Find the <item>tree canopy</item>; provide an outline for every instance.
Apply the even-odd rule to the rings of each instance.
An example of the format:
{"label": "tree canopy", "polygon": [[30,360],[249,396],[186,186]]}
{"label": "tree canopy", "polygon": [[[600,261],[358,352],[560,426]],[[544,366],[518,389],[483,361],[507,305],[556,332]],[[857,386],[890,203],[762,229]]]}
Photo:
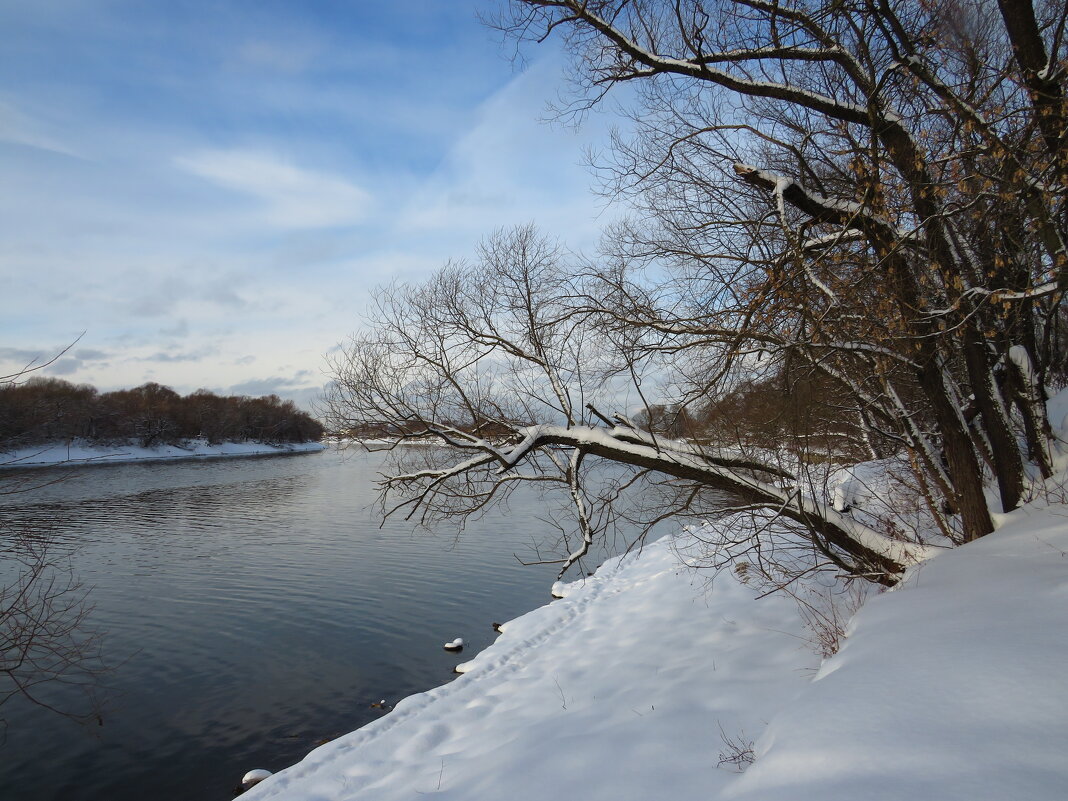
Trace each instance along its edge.
{"label": "tree canopy", "polygon": [[[476,511],[520,480],[540,481],[572,498],[579,540],[562,565],[572,565],[615,514],[624,490],[645,482],[661,488],[660,513],[689,512],[709,490],[730,493],[737,508],[790,520],[817,559],[887,584],[936,544],[963,543],[993,531],[992,512],[1015,509],[1052,470],[1053,433],[1045,409],[1046,387],[1063,383],[1066,371],[1064,290],[1068,288],[1068,112],[1064,90],[1066,6],[1061,2],[959,0],[932,4],[901,0],[512,0],[493,24],[523,46],[560,36],[572,57],[572,93],[558,111],[579,116],[623,84],[630,123],[597,165],[606,192],[628,199],[631,215],[605,232],[603,253],[580,259],[529,227],[493,235],[473,263],[453,263],[424,285],[395,285],[380,292],[370,334],[355,336],[333,364],[332,423],[350,429],[372,424],[397,442],[432,435],[451,449],[420,453],[421,465],[400,466],[383,482],[389,509],[426,518]],[[859,453],[904,465],[929,526],[865,526],[827,501],[828,465]],[[743,427],[712,426],[717,411],[770,387],[805,403],[776,443]],[[608,488],[586,468],[594,458],[626,465],[632,471]],[[770,548],[765,526],[755,525],[741,543],[750,551]],[[704,429],[657,424],[666,408]]]}

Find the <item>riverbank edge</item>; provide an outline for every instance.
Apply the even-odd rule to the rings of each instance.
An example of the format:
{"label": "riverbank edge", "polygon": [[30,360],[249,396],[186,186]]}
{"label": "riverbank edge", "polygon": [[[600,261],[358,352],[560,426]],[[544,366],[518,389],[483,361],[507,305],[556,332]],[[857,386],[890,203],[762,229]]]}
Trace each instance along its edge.
{"label": "riverbank edge", "polygon": [[579,786],[586,801],[657,798],[732,801],[846,801],[858,798],[936,798],[948,801],[1046,801],[1057,796],[1068,776],[1063,754],[1068,738],[1068,690],[1061,678],[1068,642],[1054,635],[1068,626],[1063,559],[1068,558],[1068,526],[1061,490],[1004,516],[997,532],[912,567],[897,588],[869,596],[843,630],[837,653],[821,659],[792,599],[783,594],[761,595],[730,570],[706,584],[694,571],[701,547],[679,534],[647,544],[642,553],[609,560],[592,576],[560,587],[562,598],[501,625],[501,639],[461,666],[459,680],[405,698],[386,716],[311,751],[303,760],[267,778],[241,797],[253,801],[402,801],[428,794],[446,801],[535,801],[572,795]]}
{"label": "riverbank edge", "polygon": [[97,445],[81,441],[57,442],[26,447],[0,453],[0,470],[58,467],[81,467],[94,465],[224,458],[311,453],[324,451],[329,446],[317,441],[298,443],[272,443],[252,441],[210,444],[205,440],[186,440],[180,445],[165,445],[148,447],[132,444]]}

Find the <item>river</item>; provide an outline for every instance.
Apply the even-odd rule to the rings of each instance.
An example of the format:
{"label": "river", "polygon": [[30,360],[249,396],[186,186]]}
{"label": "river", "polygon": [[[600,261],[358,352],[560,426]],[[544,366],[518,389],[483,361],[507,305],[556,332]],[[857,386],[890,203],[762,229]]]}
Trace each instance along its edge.
{"label": "river", "polygon": [[[556,568],[521,566],[515,555],[531,557],[530,543],[544,538],[548,527],[538,517],[544,506],[533,494],[516,493],[507,508],[470,522],[461,536],[416,532],[404,521],[382,523],[373,506],[380,453],[318,454],[162,463],[109,465],[18,473],[40,485],[29,493],[0,496],[0,511],[11,523],[48,529],[91,593],[87,628],[100,632],[106,670],[99,678],[103,725],[82,725],[16,698],[0,707],[7,737],[0,749],[0,798],[15,801],[228,799],[245,770],[260,767],[276,771],[300,759],[318,743],[365,724],[384,713],[370,705],[384,698],[388,703],[451,680],[453,666],[493,642],[492,622],[507,620],[546,602]],[[60,707],[77,705],[76,689],[45,687],[46,697]],[[441,644],[459,636],[469,643],[461,656],[445,652]],[[10,559],[0,562],[0,579],[11,580]],[[16,473],[0,474],[0,488],[12,486]]]}

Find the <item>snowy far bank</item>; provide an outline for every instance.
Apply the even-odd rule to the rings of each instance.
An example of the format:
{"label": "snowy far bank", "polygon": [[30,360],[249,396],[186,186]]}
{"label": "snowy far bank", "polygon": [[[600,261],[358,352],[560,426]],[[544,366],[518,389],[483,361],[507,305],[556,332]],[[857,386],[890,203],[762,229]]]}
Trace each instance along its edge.
{"label": "snowy far bank", "polygon": [[464,674],[448,685],[402,700],[390,715],[315,750],[302,762],[267,779],[244,796],[251,801],[391,801],[427,795],[460,801],[536,801],[565,797],[601,800],[843,801],[923,798],[944,801],[1046,801],[1068,795],[1068,684],[1062,679],[1068,648],[1068,505],[1021,508],[994,534],[916,567],[898,588],[873,597],[853,620],[844,648],[821,665],[791,600],[778,595],[755,601],[756,591],[724,572],[708,588],[705,575],[686,568],[668,537],[629,557],[608,562],[593,578],[566,587],[565,598],[505,624],[498,642],[463,666]]}
{"label": "snowy far bank", "polygon": [[204,440],[190,440],[181,445],[163,445],[147,447],[132,444],[106,445],[91,444],[80,441],[56,443],[26,447],[8,452],[0,452],[0,468],[15,468],[71,466],[142,461],[154,461],[199,458],[214,458],[316,452],[324,450],[326,446],[318,442],[274,444],[253,441],[210,444]]}

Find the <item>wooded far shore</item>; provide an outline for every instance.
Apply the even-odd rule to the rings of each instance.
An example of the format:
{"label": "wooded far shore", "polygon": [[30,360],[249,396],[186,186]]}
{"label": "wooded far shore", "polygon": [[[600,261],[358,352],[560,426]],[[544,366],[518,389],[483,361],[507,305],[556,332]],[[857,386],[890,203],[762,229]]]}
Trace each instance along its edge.
{"label": "wooded far shore", "polygon": [[144,447],[179,444],[199,438],[209,443],[255,441],[273,443],[290,443],[316,441],[323,435],[323,425],[290,401],[271,395],[261,397],[220,396],[204,388],[183,396],[168,387],[150,382],[133,389],[102,392],[87,384],[77,384],[54,378],[34,377],[20,384],[0,386],[0,451],[8,451],[32,445],[72,440],[80,440],[90,444],[136,443]]}

